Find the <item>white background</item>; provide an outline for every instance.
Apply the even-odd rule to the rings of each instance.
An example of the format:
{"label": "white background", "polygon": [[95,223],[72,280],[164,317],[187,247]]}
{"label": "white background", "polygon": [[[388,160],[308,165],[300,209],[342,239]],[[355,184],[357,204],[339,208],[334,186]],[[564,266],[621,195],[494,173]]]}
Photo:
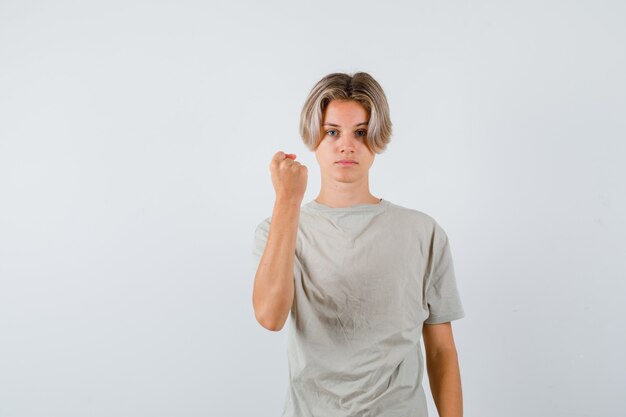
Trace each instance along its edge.
{"label": "white background", "polygon": [[254,227],[272,212],[274,194],[269,173],[269,159],[278,149],[293,153],[310,168],[305,203],[316,197],[320,187],[318,165],[297,134],[300,110],[312,85],[329,72],[367,71],[377,79],[388,95],[394,131],[388,150],[377,157],[370,173],[371,192],[396,204],[424,211],[439,221],[449,235],[466,318],[453,322],[462,375],[465,417],[588,416],[623,416],[626,409],[625,388],[626,198],[624,191],[626,138],[626,6],[621,1],[434,1],[378,2],[164,1],[36,2],[0,1],[0,417],[171,416],[280,416],[287,387],[286,333],[265,331],[255,320],[251,300],[254,274],[252,248]]}

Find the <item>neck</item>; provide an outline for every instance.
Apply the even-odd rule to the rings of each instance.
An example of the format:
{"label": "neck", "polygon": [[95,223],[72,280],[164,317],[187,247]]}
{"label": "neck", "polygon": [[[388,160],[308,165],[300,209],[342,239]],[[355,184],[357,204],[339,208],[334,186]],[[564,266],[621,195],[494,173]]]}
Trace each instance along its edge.
{"label": "neck", "polygon": [[376,204],[380,202],[380,198],[376,197],[370,193],[367,178],[363,179],[365,180],[355,183],[345,183],[334,181],[327,181],[323,179],[321,189],[319,195],[315,198],[315,202],[336,208],[348,207],[359,204]]}

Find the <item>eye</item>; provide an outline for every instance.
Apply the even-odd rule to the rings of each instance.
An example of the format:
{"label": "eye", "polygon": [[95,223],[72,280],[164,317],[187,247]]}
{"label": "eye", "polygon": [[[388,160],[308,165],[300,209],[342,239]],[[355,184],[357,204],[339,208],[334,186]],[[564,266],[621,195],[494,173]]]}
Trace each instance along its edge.
{"label": "eye", "polygon": [[365,137],[367,133],[367,130],[361,129],[363,130],[358,130],[356,133],[358,138],[359,137]]}
{"label": "eye", "polygon": [[332,132],[338,132],[334,129],[330,129],[332,130],[328,130],[326,133],[330,136],[337,136],[330,133]]}

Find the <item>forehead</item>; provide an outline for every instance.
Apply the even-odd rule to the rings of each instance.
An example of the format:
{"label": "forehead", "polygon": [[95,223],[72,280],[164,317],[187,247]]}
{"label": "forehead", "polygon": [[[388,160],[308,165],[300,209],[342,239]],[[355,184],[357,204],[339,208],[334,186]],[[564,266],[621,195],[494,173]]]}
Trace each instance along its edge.
{"label": "forehead", "polygon": [[361,104],[353,100],[332,100],[325,109],[324,113],[323,122],[326,123],[326,122],[340,125],[345,124],[351,126],[363,122],[367,122],[369,118],[368,112],[366,110]]}

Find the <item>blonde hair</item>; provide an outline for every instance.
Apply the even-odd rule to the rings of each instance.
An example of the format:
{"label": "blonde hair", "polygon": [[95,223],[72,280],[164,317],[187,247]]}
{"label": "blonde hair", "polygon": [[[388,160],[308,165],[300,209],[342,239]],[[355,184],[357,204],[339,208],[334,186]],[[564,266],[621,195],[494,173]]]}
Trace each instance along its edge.
{"label": "blonde hair", "polygon": [[343,73],[330,73],[317,82],[310,92],[301,111],[300,126],[300,134],[305,145],[312,151],[316,150],[323,137],[322,126],[324,112],[331,100],[353,100],[362,105],[369,114],[368,131],[365,144],[371,151],[378,154],[384,151],[391,138],[392,128],[387,100],[383,90],[378,82],[366,72],[357,72],[351,75]]}

